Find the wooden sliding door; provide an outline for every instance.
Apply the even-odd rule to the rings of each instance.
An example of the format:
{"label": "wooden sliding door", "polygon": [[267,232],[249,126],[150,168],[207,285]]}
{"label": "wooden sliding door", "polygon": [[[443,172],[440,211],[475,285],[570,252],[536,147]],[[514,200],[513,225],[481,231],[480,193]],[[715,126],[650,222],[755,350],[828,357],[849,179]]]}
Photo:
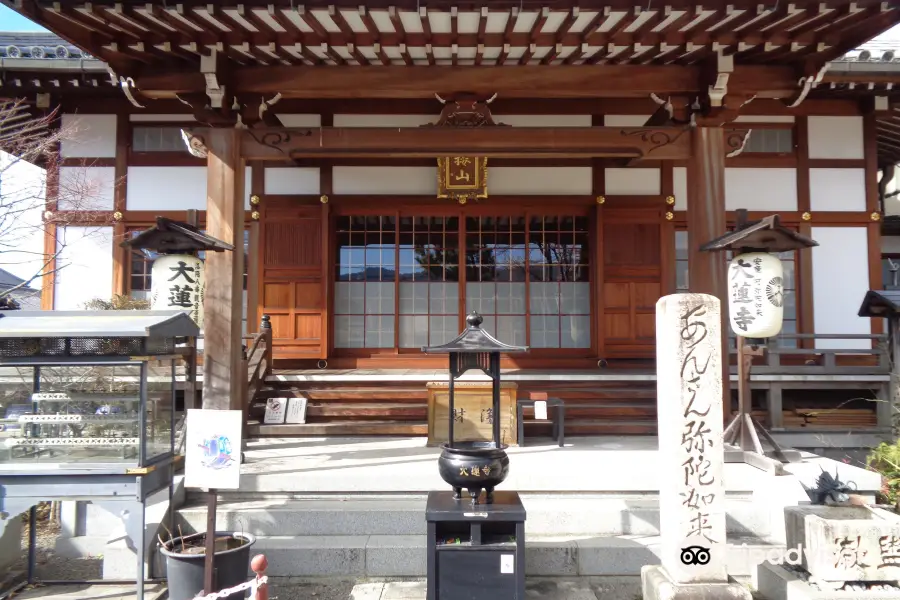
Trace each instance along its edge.
{"label": "wooden sliding door", "polygon": [[313,359],[326,358],[328,346],[327,332],[328,292],[328,266],[331,260],[328,254],[328,206],[307,206],[281,207],[267,207],[261,230],[261,282],[260,297],[261,313],[271,317],[276,358]]}
{"label": "wooden sliding door", "polygon": [[605,354],[610,357],[627,358],[645,358],[655,355],[655,304],[664,293],[662,234],[662,211],[654,207],[605,207],[599,211],[598,230],[601,248],[603,280],[598,287],[601,294]]}

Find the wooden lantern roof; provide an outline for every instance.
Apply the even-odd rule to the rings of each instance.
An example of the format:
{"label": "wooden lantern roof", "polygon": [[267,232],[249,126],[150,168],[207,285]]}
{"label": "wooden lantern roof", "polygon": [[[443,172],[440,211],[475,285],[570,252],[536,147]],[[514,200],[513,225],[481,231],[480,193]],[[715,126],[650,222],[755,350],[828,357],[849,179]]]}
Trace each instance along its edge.
{"label": "wooden lantern roof", "polygon": [[900,312],[900,290],[869,290],[864,299],[858,312],[858,316],[863,317],[874,317],[881,318],[895,316]]}
{"label": "wooden lantern roof", "polygon": [[780,217],[776,215],[771,215],[757,221],[750,222],[734,231],[701,245],[700,250],[709,252],[728,251],[742,252],[746,249],[768,252],[780,252],[796,250],[818,246],[817,242],[808,237],[780,225]]}
{"label": "wooden lantern roof", "polygon": [[120,246],[137,250],[146,249],[165,254],[189,253],[203,251],[212,251],[219,252],[233,250],[234,246],[208,235],[191,225],[158,216],[156,225],[142,232],[135,237],[122,242]]}

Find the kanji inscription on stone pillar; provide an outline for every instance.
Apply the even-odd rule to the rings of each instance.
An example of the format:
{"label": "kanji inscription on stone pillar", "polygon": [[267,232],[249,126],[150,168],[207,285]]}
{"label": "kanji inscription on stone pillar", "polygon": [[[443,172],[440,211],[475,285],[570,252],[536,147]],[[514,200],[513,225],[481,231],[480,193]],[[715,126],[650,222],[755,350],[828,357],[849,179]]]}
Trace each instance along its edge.
{"label": "kanji inscription on stone pillar", "polygon": [[726,563],[726,520],[723,475],[724,468],[723,429],[721,305],[716,297],[704,294],[675,294],[660,298],[656,307],[657,355],[658,441],[659,445],[661,562],[675,583],[727,582]]}

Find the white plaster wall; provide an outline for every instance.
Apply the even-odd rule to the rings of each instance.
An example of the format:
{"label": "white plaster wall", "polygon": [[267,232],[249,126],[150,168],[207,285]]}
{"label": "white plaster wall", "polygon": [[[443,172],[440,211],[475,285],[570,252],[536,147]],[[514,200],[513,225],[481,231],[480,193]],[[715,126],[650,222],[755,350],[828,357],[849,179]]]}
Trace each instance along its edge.
{"label": "white plaster wall", "polygon": [[[206,210],[207,198],[207,167],[129,167],[127,173],[126,206],[128,210]],[[251,168],[246,166],[245,173],[244,206],[248,211],[250,207],[249,199],[252,181]]]}
{"label": "white plaster wall", "polygon": [[[9,207],[16,207],[17,213],[14,223],[9,227],[4,226],[2,262],[1,268],[26,281],[41,271],[44,263],[44,238],[43,213],[45,209],[46,193],[46,171],[24,160],[20,160],[0,150],[0,192],[3,204]],[[43,286],[41,278],[37,278],[28,285],[36,290]]]}
{"label": "white plaster wall", "polygon": [[266,194],[318,194],[320,190],[320,168],[304,168],[296,167],[280,168],[265,168],[264,175],[265,179],[264,188]]}
{"label": "white plaster wall", "polygon": [[661,176],[659,168],[605,168],[605,195],[653,195],[661,193]]}
{"label": "white plaster wall", "polygon": [[725,200],[726,210],[736,210],[742,208],[753,211],[797,211],[797,173],[795,169],[789,168],[725,168]]}
{"label": "white plaster wall", "polygon": [[494,122],[516,127],[591,127],[592,121],[591,115],[501,115],[493,114]]}
{"label": "white plaster wall", "polygon": [[63,138],[60,145],[61,157],[66,158],[114,158],[116,154],[116,128],[117,116],[104,114],[89,115],[79,114],[63,114],[61,118],[61,125]]}
{"label": "white plaster wall", "polygon": [[644,125],[651,115],[606,115],[604,118],[604,126],[627,127],[639,127]]}
{"label": "white plaster wall", "polygon": [[590,195],[592,191],[592,169],[588,167],[500,167],[490,168],[489,161],[488,178],[488,191],[490,195]]}
{"label": "white plaster wall", "polygon": [[792,123],[796,120],[794,116],[786,115],[772,115],[768,116],[762,115],[744,115],[736,117],[735,122],[746,123]]}
{"label": "white plaster wall", "polygon": [[277,115],[285,127],[321,127],[321,115],[317,114],[279,114]]}
{"label": "white plaster wall", "polygon": [[863,116],[810,116],[808,120],[808,135],[809,159],[864,159]]}
{"label": "white plaster wall", "polygon": [[[399,167],[335,166],[332,171],[333,183],[333,193],[337,195],[345,194],[396,195],[437,195],[437,167]],[[491,175],[489,171],[488,182],[490,191]]]}
{"label": "white plaster wall", "polygon": [[900,253],[900,236],[883,236],[881,239],[881,249],[882,253],[887,253],[896,254]]}
{"label": "white plaster wall", "polygon": [[109,299],[112,293],[113,263],[113,227],[96,227],[68,226],[57,228],[58,249],[57,270],[55,277],[54,310],[84,310],[84,304],[94,298]]}
{"label": "white plaster wall", "polygon": [[687,167],[673,167],[673,188],[676,201],[674,205],[674,210],[679,211],[683,211],[687,209]]}
{"label": "white plaster wall", "polygon": [[810,173],[810,206],[812,211],[864,211],[866,207],[865,169],[811,168]]}
{"label": "white plaster wall", "polygon": [[60,167],[58,206],[60,210],[113,210],[114,206],[115,180],[115,167]]}
{"label": "white plaster wall", "polygon": [[[820,244],[812,249],[812,263],[814,314],[814,326],[816,334],[871,334],[870,319],[857,316],[858,309],[869,287],[867,227],[812,227],[810,236]],[[871,342],[866,340],[817,340],[817,348],[860,349],[871,347]]]}
{"label": "white plaster wall", "polygon": [[129,120],[132,122],[190,122],[196,120],[194,116],[189,114],[153,114],[138,113],[129,115]]}
{"label": "white plaster wall", "polygon": [[437,114],[431,115],[397,115],[391,114],[387,115],[369,114],[335,114],[333,120],[334,127],[417,127],[424,124],[432,123],[437,120]]}

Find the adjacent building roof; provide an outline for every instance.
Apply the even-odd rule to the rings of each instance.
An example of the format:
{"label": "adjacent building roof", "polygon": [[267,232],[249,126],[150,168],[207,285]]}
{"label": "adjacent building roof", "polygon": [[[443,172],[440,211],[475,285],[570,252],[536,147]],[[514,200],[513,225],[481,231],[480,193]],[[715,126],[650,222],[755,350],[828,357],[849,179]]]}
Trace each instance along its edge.
{"label": "adjacent building roof", "polygon": [[80,338],[151,337],[155,338],[192,337],[199,335],[199,329],[187,313],[180,311],[9,311],[0,314],[0,338],[21,338],[54,337]]}

